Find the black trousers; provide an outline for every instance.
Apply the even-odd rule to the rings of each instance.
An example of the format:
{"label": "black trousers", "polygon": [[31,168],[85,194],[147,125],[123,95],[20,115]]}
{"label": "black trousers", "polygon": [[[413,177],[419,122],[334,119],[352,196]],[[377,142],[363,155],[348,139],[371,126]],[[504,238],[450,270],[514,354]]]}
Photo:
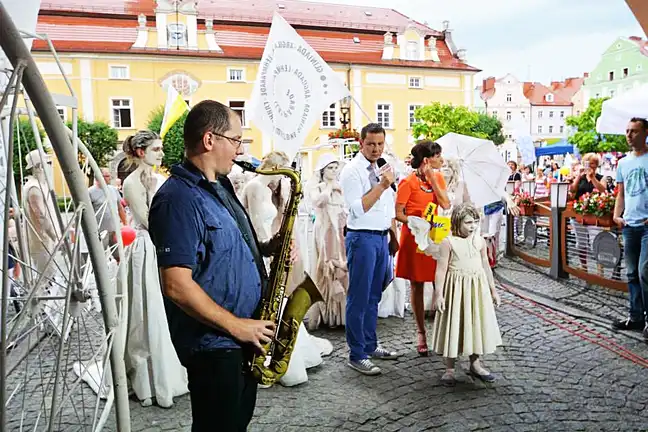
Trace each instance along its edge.
{"label": "black trousers", "polygon": [[257,390],[257,383],[248,371],[247,362],[241,349],[220,349],[193,354],[186,364],[192,411],[192,432],[242,432],[246,431],[255,409]]}

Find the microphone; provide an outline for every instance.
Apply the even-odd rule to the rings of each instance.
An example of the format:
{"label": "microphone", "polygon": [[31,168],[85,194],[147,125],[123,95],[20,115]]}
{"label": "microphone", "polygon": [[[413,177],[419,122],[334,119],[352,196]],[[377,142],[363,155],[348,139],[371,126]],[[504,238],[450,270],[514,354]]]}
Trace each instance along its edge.
{"label": "microphone", "polygon": [[[388,164],[386,160],[385,159],[381,157],[376,162],[378,167],[380,168]],[[391,186],[391,187],[396,193],[396,187],[394,183],[392,183]]]}

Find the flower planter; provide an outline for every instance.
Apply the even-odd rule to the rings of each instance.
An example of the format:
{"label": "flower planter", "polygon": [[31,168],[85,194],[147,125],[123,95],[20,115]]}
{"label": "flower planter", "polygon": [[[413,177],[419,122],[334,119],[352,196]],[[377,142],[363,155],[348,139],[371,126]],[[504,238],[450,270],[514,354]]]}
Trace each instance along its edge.
{"label": "flower planter", "polygon": [[613,226],[613,219],[612,215],[605,215],[607,216],[598,217],[597,220],[597,225],[601,227],[608,227],[608,228]]}
{"label": "flower planter", "polygon": [[521,205],[519,206],[520,210],[520,214],[523,216],[533,216],[534,212],[535,205],[530,205],[526,204],[528,205]]}
{"label": "flower planter", "polygon": [[595,215],[589,214],[584,214],[586,215],[582,215],[582,222],[580,222],[584,225],[593,225],[593,226],[597,225],[597,219],[598,219]]}

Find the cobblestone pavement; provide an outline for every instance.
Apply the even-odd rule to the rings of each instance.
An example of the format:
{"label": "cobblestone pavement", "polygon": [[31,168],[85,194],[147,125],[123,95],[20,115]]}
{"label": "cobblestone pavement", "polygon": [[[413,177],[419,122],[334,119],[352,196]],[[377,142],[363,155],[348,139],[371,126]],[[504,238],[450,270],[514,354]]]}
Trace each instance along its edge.
{"label": "cobblestone pavement", "polygon": [[[538,297],[557,300],[583,311],[599,312],[596,320],[575,320],[562,313],[555,313],[503,290],[503,304],[497,313],[505,345],[496,354],[486,357],[485,363],[499,378],[492,386],[474,381],[464,372],[458,373],[460,381],[456,388],[444,388],[439,381],[444,369],[439,356],[423,358],[416,355],[414,322],[409,313],[405,319],[391,318],[379,321],[379,334],[384,345],[404,353],[400,360],[381,363],[383,374],[376,377],[361,376],[345,366],[347,353],[342,330],[317,331],[316,336],[330,338],[336,349],[321,367],[309,370],[309,383],[293,388],[277,387],[261,391],[250,431],[421,431],[425,430],[460,431],[483,430],[506,431],[648,431],[648,359],[648,346],[638,337],[609,331],[609,318],[623,316],[626,302],[623,296],[596,288],[554,282],[540,272],[530,270],[514,261],[504,260],[496,273],[502,282],[534,291]],[[135,402],[131,403],[133,431],[190,431],[189,397],[179,398],[173,409],[143,408]],[[468,365],[465,359],[459,366],[465,371]]]}

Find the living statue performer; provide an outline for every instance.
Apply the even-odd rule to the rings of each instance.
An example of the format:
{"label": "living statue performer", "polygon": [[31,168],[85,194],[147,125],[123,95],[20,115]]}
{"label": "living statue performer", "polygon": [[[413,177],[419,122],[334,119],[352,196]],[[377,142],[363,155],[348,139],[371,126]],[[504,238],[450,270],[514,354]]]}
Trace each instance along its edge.
{"label": "living statue performer", "polygon": [[440,381],[447,386],[456,385],[455,370],[456,359],[460,356],[470,356],[470,374],[484,382],[493,382],[496,378],[480,363],[480,356],[493,353],[502,342],[495,312],[494,304],[499,307],[501,301],[496,289],[491,269],[488,260],[485,242],[478,233],[479,223],[479,210],[470,203],[465,203],[454,207],[451,219],[452,234],[442,241],[440,257],[437,262],[434,296],[434,303],[437,313],[433,324],[432,341],[433,350],[445,358],[446,370]]}
{"label": "living statue performer", "polygon": [[[248,182],[241,193],[241,201],[249,215],[254,229],[260,242],[270,241],[280,228],[290,190],[288,180],[280,175],[258,175]],[[279,381],[284,386],[294,386],[305,382],[309,379],[306,370],[322,363],[321,355],[329,355],[332,351],[332,346],[329,341],[311,336],[302,322],[300,327],[295,346],[287,372]],[[264,157],[261,164],[257,169],[263,171],[289,167],[291,162],[285,152],[273,151]],[[303,278],[305,262],[298,260],[294,264],[286,288],[286,296],[290,295]],[[308,245],[296,245],[298,249]]]}
{"label": "living statue performer", "polygon": [[313,244],[309,245],[313,247],[315,256],[314,282],[320,290],[324,300],[313,305],[308,314],[308,329],[316,329],[322,324],[331,327],[345,325],[346,295],[348,287],[348,271],[346,263],[346,252],[344,242],[344,230],[347,214],[339,181],[340,163],[332,154],[324,154],[319,160],[309,184],[308,191],[309,199],[314,211]]}
{"label": "living statue performer", "polygon": [[124,197],[130,209],[132,217],[132,226],[137,232],[136,239],[127,250],[129,314],[125,359],[128,374],[133,390],[143,406],[151,406],[154,402],[161,407],[168,408],[172,406],[174,397],[188,393],[186,370],[180,363],[170,337],[158,272],[156,251],[148,232],[148,219],[151,200],[166,178],[153,170],[153,166],[160,166],[163,156],[162,141],[156,133],[149,131],[140,131],[124,140],[123,149],[129,161],[137,167],[125,180],[123,185]]}

